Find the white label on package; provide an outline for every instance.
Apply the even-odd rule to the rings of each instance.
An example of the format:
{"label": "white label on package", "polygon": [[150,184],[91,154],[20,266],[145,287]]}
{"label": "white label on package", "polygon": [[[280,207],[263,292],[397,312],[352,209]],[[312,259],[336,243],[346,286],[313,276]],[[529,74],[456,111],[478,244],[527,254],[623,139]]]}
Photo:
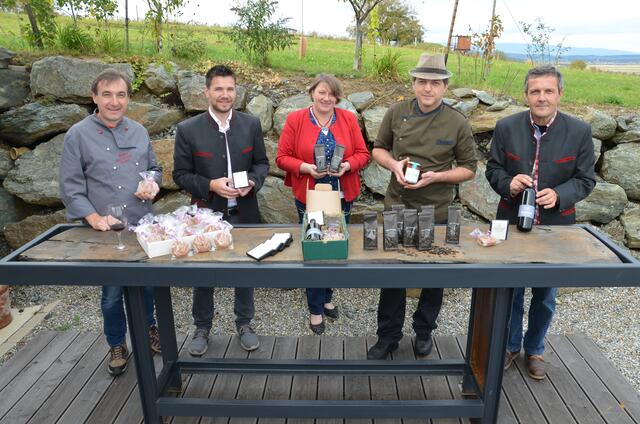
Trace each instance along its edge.
{"label": "white label on package", "polygon": [[308,212],[307,215],[307,223],[309,222],[313,219],[315,219],[317,225],[320,226],[324,225],[323,212],[324,211],[316,211],[312,212]]}
{"label": "white label on package", "polygon": [[491,220],[491,235],[497,240],[507,240],[508,224],[508,220]]}
{"label": "white label on package", "polygon": [[412,184],[416,184],[417,183],[419,178],[420,178],[420,171],[417,169],[411,168],[407,168],[405,172],[405,179],[408,183]]}
{"label": "white label on package", "polygon": [[233,175],[233,179],[234,187],[237,188],[245,188],[249,186],[249,182],[247,173],[246,171],[242,171],[240,172],[234,172]]}
{"label": "white label on package", "polygon": [[535,215],[535,207],[530,205],[520,205],[518,211],[518,217],[522,217],[529,218],[533,219]]}

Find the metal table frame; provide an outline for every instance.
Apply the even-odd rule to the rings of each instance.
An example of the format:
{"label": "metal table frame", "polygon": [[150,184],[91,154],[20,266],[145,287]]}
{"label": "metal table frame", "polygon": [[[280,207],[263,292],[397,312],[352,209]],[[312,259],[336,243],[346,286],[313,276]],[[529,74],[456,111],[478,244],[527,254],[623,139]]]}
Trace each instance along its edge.
{"label": "metal table frame", "polygon": [[[17,261],[22,252],[78,224],[62,224],[54,227],[0,261],[0,283],[15,285],[35,284],[56,285],[111,285],[124,286],[126,308],[145,423],[162,423],[161,417],[185,415],[326,418],[460,417],[479,418],[484,423],[496,423],[513,287],[575,286],[580,287],[615,286],[640,286],[640,262],[592,227],[578,225],[604,244],[620,259],[621,263],[565,264],[421,264],[391,263],[387,264],[315,263],[215,263],[91,262],[35,262]],[[334,287],[376,288],[393,287],[401,280],[404,287],[460,287],[473,289],[465,358],[459,360],[382,361],[324,360],[244,360],[178,357],[170,287],[214,286],[219,287],[323,287],[331,280]],[[366,400],[226,400],[175,398],[167,394],[181,390],[181,373],[219,373],[377,375],[434,374],[462,376],[463,393],[471,396],[462,400],[402,400],[388,401]],[[157,318],[162,346],[163,367],[157,379],[148,342],[143,289],[146,285],[155,287]]]}

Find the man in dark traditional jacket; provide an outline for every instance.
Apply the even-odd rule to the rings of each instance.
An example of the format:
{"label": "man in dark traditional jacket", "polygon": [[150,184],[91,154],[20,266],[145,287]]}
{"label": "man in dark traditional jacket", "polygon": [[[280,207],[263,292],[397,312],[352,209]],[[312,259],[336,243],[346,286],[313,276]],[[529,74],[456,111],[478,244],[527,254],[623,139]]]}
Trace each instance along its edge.
{"label": "man in dark traditional jacket", "polygon": [[[177,185],[191,194],[193,203],[222,212],[229,223],[260,223],[260,216],[256,193],[262,186],[267,175],[269,165],[259,120],[252,116],[232,109],[236,95],[235,75],[231,69],[220,64],[211,68],[206,75],[205,95],[209,103],[209,110],[179,124],[176,133],[173,178]],[[196,329],[188,351],[193,355],[200,356],[206,352],[213,316],[213,289],[208,287],[194,288],[192,312]],[[236,325],[242,347],[248,351],[258,349],[259,341],[250,323],[254,315],[253,288],[236,288],[234,306]],[[248,186],[240,188],[234,187],[233,173],[247,172]]]}
{"label": "man in dark traditional jacket", "polygon": [[[501,196],[497,211],[497,219],[507,219],[512,224],[516,223],[523,191],[528,187],[532,187],[536,193],[534,224],[566,225],[575,223],[575,204],[589,195],[595,186],[593,145],[590,126],[566,114],[559,112],[557,108],[563,92],[563,76],[557,69],[551,66],[540,66],[530,70],[525,79],[525,97],[530,110],[513,115],[498,121],[493,135],[490,159],[487,164],[486,176],[493,189]],[[523,339],[524,288],[516,288],[513,300],[509,336],[505,361],[505,370],[509,367],[524,345],[528,373],[531,378],[539,380],[546,377],[543,355],[544,349],[544,338],[551,324],[555,308],[556,288],[532,288],[532,297],[529,310],[528,327]]]}

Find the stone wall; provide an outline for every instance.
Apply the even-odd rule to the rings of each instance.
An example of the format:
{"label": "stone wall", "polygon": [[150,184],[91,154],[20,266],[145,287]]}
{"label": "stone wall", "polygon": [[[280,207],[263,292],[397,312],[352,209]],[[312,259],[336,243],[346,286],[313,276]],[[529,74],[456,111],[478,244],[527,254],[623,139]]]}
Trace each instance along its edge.
{"label": "stone wall", "polygon": [[[0,81],[4,89],[0,90],[0,228],[12,247],[16,248],[53,224],[64,221],[57,180],[63,135],[72,125],[92,112],[90,86],[92,77],[105,68],[114,66],[133,77],[133,68],[128,64],[113,64],[56,56],[36,61],[30,70],[19,67],[0,68]],[[640,116],[614,116],[586,107],[579,117],[592,126],[598,182],[592,195],[577,205],[577,220],[600,226],[615,239],[631,248],[640,248],[640,177]],[[155,206],[157,211],[171,211],[189,198],[178,191],[171,177],[175,124],[206,109],[207,103],[203,95],[204,77],[174,64],[150,64],[144,72],[144,84],[129,103],[128,115],[144,125],[151,134],[153,146],[165,171],[161,195]],[[293,222],[297,220],[290,189],[283,185],[283,172],[274,166],[278,138],[288,112],[310,105],[310,99],[302,86],[296,94],[283,97],[282,92],[269,91],[259,86],[239,85],[235,108],[256,115],[261,120],[271,167],[269,177],[259,195],[263,221],[270,223]],[[497,120],[526,109],[509,99],[496,99],[487,92],[457,87],[445,101],[468,117],[477,140],[481,159],[475,179],[459,186],[459,200],[476,218],[487,220],[495,216],[498,197],[489,186],[484,174],[488,144]],[[365,141],[374,141],[387,107],[371,106],[376,100],[371,92],[347,93],[338,106],[354,113],[360,121]],[[362,171],[363,194],[353,207],[354,223],[363,211],[382,211],[382,199],[391,174],[373,162]],[[287,93],[296,93],[292,87],[286,87]],[[13,155],[23,154],[15,160],[11,158],[12,148]]]}

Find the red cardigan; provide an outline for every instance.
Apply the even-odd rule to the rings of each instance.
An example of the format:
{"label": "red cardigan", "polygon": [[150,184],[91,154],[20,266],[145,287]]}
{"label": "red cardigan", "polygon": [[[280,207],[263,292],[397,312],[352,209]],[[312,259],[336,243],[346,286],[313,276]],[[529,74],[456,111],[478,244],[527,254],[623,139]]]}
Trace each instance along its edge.
{"label": "red cardigan", "polygon": [[[312,123],[309,117],[309,107],[289,113],[279,140],[276,159],[277,166],[286,172],[285,185],[290,186],[296,199],[306,204],[306,188],[312,189],[315,185],[315,179],[308,174],[300,174],[300,165],[304,162],[314,164],[314,147],[321,129]],[[353,201],[360,194],[360,180],[359,171],[369,162],[370,154],[366,146],[356,117],[352,112],[339,108],[335,108],[336,122],[329,128],[337,143],[345,146],[344,161],[349,162],[351,169],[340,177],[340,185],[343,192],[345,201]]]}

